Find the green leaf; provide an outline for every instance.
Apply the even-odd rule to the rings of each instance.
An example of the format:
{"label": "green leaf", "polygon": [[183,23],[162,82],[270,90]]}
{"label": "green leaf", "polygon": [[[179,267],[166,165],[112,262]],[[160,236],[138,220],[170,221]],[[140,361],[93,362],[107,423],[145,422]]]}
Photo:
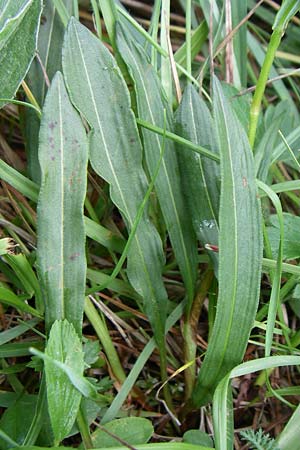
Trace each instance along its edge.
{"label": "green leaf", "polygon": [[85,249],[85,233],[83,217],[83,206],[86,193],[86,179],[88,150],[85,130],[78,114],[71,104],[64,83],[62,75],[58,72],[54,79],[47,95],[43,112],[40,134],[39,159],[41,168],[42,180],[38,205],[38,229],[37,264],[45,301],[46,326],[48,331],[55,320],[65,318],[73,324],[80,337],[82,332],[82,322],[84,303],[86,268]]}
{"label": "green leaf", "polygon": [[299,450],[299,437],[300,439],[299,431],[300,409],[300,405],[298,405],[297,409],[296,409],[283,430],[277,439],[276,443],[281,450]]}
{"label": "green leaf", "polygon": [[[64,34],[65,29],[55,8],[52,0],[45,0],[44,4],[38,37],[37,48],[40,60],[41,60],[45,71],[50,82],[51,82],[56,72],[61,69],[61,52]],[[40,183],[40,169],[38,159],[38,136],[40,125],[40,121],[38,116],[34,110],[25,109],[25,136],[27,160],[27,169],[31,178],[38,183]],[[26,78],[27,83],[38,104],[42,107],[47,89],[45,77],[39,61],[36,57],[32,62],[31,66]],[[67,11],[71,14],[73,10],[73,0],[64,0]]]}
{"label": "green leaf", "polygon": [[[245,22],[238,30],[235,34],[233,39],[234,59],[233,58],[234,64],[234,83],[235,87],[239,89],[247,86],[247,64],[244,63],[247,58],[247,25]],[[233,0],[231,3],[232,28],[235,28],[244,18],[247,14],[247,3],[239,0]]]}
{"label": "green leaf", "polygon": [[36,326],[40,321],[40,320],[35,318],[16,326],[10,328],[0,333],[0,346],[22,335],[22,334]]}
{"label": "green leaf", "polygon": [[147,443],[154,431],[152,423],[147,419],[136,417],[129,417],[127,418],[117,419],[105,424],[104,429],[101,428],[96,430],[91,436],[94,447],[99,448],[121,447],[122,445],[113,436],[108,434],[105,430],[121,439],[132,446]]}
{"label": "green leaf", "polygon": [[[47,397],[49,413],[52,427],[56,442],[58,443],[70,432],[77,415],[81,399],[81,394],[73,385],[70,381],[68,376],[47,358],[45,361],[45,370],[47,386]],[[84,366],[84,356],[80,340],[72,324],[65,320],[63,321],[56,321],[53,325],[50,332],[49,338],[45,352],[48,357],[64,363],[74,371],[79,376],[83,374]]]}
{"label": "green leaf", "polygon": [[[2,81],[0,91],[0,98],[13,98],[31,63],[36,47],[36,43],[42,4],[41,0],[0,0],[0,78]],[[0,102],[0,107],[6,103]]]}
{"label": "green leaf", "polygon": [[[299,236],[300,218],[294,215],[287,213],[283,213],[284,228],[283,251],[283,259],[289,260],[293,259],[300,258],[300,247]],[[278,252],[278,244],[280,235],[279,226],[279,221],[277,215],[271,215],[269,219],[270,224],[267,228],[271,246],[273,256],[276,260]]]}
{"label": "green leaf", "polygon": [[[136,445],[134,448],[137,450],[211,450],[211,448],[186,443],[176,442],[169,442],[165,443],[145,444],[140,445]],[[45,447],[29,446],[24,446],[22,450],[48,450],[50,449]],[[51,450],[73,450],[73,447],[52,447]],[[110,447],[110,450],[128,450],[128,446],[124,446],[118,447]],[[98,450],[97,448],[93,450]]]}
{"label": "green leaf", "polygon": [[300,0],[284,0],[275,18],[275,20],[272,29],[280,28],[284,31],[287,27],[288,23],[297,12],[299,11],[300,7]]}
{"label": "green leaf", "polygon": [[[37,398],[34,396],[25,395],[15,400],[3,414],[0,421],[0,426],[1,430],[5,432],[9,437],[21,445],[27,433],[28,429],[30,425],[35,412],[36,402]],[[2,439],[0,437],[0,446],[1,450],[7,450],[12,447]]]}
{"label": "green leaf", "polygon": [[183,438],[183,442],[184,442],[196,445],[203,445],[210,448],[213,448],[213,441],[210,436],[206,433],[200,430],[195,429],[195,430],[191,429],[184,433]]}
{"label": "green leaf", "polygon": [[35,296],[36,306],[39,311],[40,317],[44,310],[44,306],[40,286],[38,282],[37,278],[30,264],[25,255],[21,254],[16,255],[7,255],[3,258],[5,262],[9,264],[13,271],[21,282],[24,289],[28,294],[31,298],[34,294]]}
{"label": "green leaf", "polygon": [[39,311],[38,311],[30,306],[22,300],[9,289],[0,286],[0,303],[3,303],[14,307],[23,312],[31,314],[37,317],[42,318],[42,316]]}
{"label": "green leaf", "polygon": [[210,400],[217,384],[227,372],[242,360],[254,321],[257,308],[261,273],[262,249],[261,215],[260,206],[257,196],[253,156],[244,130],[223,94],[220,83],[214,78],[214,112],[215,128],[218,138],[221,160],[221,191],[219,221],[220,230],[219,241],[219,292],[216,316],[207,352],[199,376],[194,395],[194,402],[197,406],[204,404]]}
{"label": "green leaf", "polygon": [[[38,185],[17,171],[2,160],[0,160],[0,177],[24,195],[36,203],[38,200],[39,189]],[[116,235],[115,235],[109,230],[93,221],[89,217],[84,217],[87,236],[109,249],[121,253],[123,250],[125,243],[123,239]]]}
{"label": "green leaf", "polygon": [[[157,195],[177,261],[186,287],[189,298],[193,298],[197,263],[197,249],[196,238],[194,233],[181,186],[181,180],[179,174],[179,167],[174,142],[167,141],[162,165],[155,186]],[[172,131],[173,120],[169,106],[164,96],[161,84],[155,71],[149,62],[148,57],[142,48],[131,38],[130,33],[121,23],[117,23],[117,44],[134,82],[139,116],[144,120],[154,125],[164,128],[164,115],[167,114],[167,129]],[[162,145],[162,137],[143,128],[142,132],[146,162],[151,176],[153,175]]]}
{"label": "green leaf", "polygon": [[[229,384],[231,379],[255,372],[283,366],[300,365],[300,356],[275,356],[273,357],[262,358],[246,362],[236,367],[224,377],[218,385],[213,398],[213,420],[215,444],[216,450],[231,450],[233,447],[233,429],[231,419],[228,419],[228,414],[231,409],[232,411],[232,400],[229,405],[228,399],[231,394],[231,389]],[[296,450],[300,447],[286,447],[284,449],[280,446],[281,450]]]}
{"label": "green leaf", "polygon": [[29,347],[33,346],[40,349],[44,348],[44,344],[42,341],[38,341],[34,340],[36,341],[28,341],[12,343],[1,345],[0,350],[0,358],[11,358],[30,355]]}
{"label": "green leaf", "polygon": [[[147,189],[147,181],[142,166],[142,150],[133,114],[130,108],[130,100],[128,90],[119,70],[113,58],[103,44],[75,19],[71,19],[68,28],[65,41],[63,55],[63,65],[68,87],[72,101],[85,117],[92,128],[90,143],[91,162],[96,172],[110,184],[110,191],[112,200],[123,215],[127,227],[131,229]],[[144,309],[152,325],[157,342],[163,345],[164,339],[163,335],[165,324],[167,295],[163,284],[161,275],[164,258],[160,238],[154,227],[150,222],[147,211],[144,211],[128,254],[127,267],[128,278],[134,288],[142,297],[144,301]]]}
{"label": "green leaf", "polygon": [[[184,191],[196,235],[202,244],[218,245],[218,219],[220,187],[220,172],[219,165],[215,162],[196,153],[186,149],[181,145],[177,145],[179,164]],[[193,86],[190,83],[186,88],[183,95],[181,103],[176,114],[176,130],[178,134],[196,144],[211,149],[217,153],[218,149],[212,122],[211,114],[203,100]],[[218,265],[218,256],[213,252],[209,252],[215,264],[216,270]]]}

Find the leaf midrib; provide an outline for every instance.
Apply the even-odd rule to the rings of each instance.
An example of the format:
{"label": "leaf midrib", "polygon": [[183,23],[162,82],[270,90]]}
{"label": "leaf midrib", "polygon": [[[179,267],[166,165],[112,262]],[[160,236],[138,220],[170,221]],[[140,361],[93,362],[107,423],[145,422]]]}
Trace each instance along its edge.
{"label": "leaf midrib", "polygon": [[[126,212],[127,218],[131,228],[133,223],[124,197],[119,183],[112,163],[110,157],[107,146],[104,136],[103,131],[97,109],[90,80],[84,58],[82,48],[76,28],[77,27],[73,27],[75,32],[80,51],[80,54],[82,59],[87,80],[95,112],[97,119],[98,124],[108,161],[109,161],[109,165],[112,171],[113,176],[117,185]],[[136,234],[134,238],[136,242],[141,259],[143,263],[143,269],[148,281],[148,286],[151,293],[152,303],[157,306],[155,301],[156,297],[155,291],[149,273],[142,250],[140,244],[139,240]]]}
{"label": "leaf midrib", "polygon": [[[178,214],[174,197],[171,188],[169,176],[166,167],[165,163],[165,159],[163,157],[162,163],[162,167],[164,171],[171,200],[176,219],[177,225],[179,232],[181,244],[184,254],[184,258],[186,262],[186,266],[189,267],[189,275],[190,279],[189,281],[192,287],[193,281],[192,283],[193,278],[191,272],[189,261],[185,244],[182,232],[182,230]],[[150,104],[148,95],[141,72],[137,63],[135,63],[135,59],[132,54],[132,60],[133,60],[137,70],[143,87],[148,108],[152,122],[155,126],[155,122],[152,110]],[[157,133],[155,137],[159,149],[161,148],[160,141]],[[132,53],[128,45],[127,46],[131,54]]]}

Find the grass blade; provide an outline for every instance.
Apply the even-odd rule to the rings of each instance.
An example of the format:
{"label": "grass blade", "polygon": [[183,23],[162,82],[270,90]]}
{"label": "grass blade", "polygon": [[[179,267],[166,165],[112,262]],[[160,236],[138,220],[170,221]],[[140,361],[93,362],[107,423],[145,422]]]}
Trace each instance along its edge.
{"label": "grass blade", "polygon": [[[232,425],[228,419],[229,408],[232,408],[232,403],[229,407],[228,400],[228,395],[231,391],[229,384],[231,379],[259,371],[282,366],[300,365],[300,356],[273,356],[275,357],[262,358],[246,362],[233,369],[229,374],[225,376],[219,384],[215,392],[213,400],[213,420],[214,428],[215,446],[216,450],[231,450],[233,447],[233,430],[231,429]],[[299,447],[286,447],[286,449],[292,450],[293,448],[297,449]]]}
{"label": "grass blade", "polygon": [[221,192],[219,222],[220,227],[219,246],[219,294],[216,317],[206,356],[201,369],[194,396],[195,405],[201,405],[210,400],[217,384],[227,372],[242,360],[254,321],[257,308],[260,283],[262,248],[261,216],[260,207],[257,197],[253,156],[245,132],[223,94],[221,86],[217,79],[214,79],[214,117],[218,138],[221,160]]}
{"label": "grass blade", "polygon": [[[91,161],[96,172],[110,184],[112,200],[121,212],[129,229],[132,228],[140,206],[147,190],[147,181],[142,166],[141,153],[141,146],[133,114],[130,108],[130,100],[126,85],[113,58],[103,44],[84,27],[73,19],[69,25],[64,46],[63,65],[71,97],[73,102],[86,118],[93,130],[90,141]],[[128,278],[135,289],[143,298],[145,311],[148,316],[154,331],[155,337],[160,348],[164,351],[164,333],[166,314],[166,305],[167,295],[163,284],[161,275],[164,258],[160,238],[154,226],[150,223],[147,211],[144,211],[128,254],[127,267]],[[87,71],[87,67],[94,67],[94,70]],[[118,129],[119,133],[114,132]]]}
{"label": "grass blade", "polygon": [[[190,220],[178,175],[179,169],[176,153],[173,142],[167,140],[162,166],[155,185],[156,191],[170,238],[180,270],[182,274],[189,298],[193,298],[196,275],[196,264],[197,249],[196,238],[192,229]],[[170,109],[164,96],[160,82],[143,49],[131,39],[129,30],[117,22],[117,44],[120,52],[127,65],[135,85],[139,116],[144,120],[154,125],[164,128],[164,111],[167,111],[167,129],[172,129],[172,120]],[[151,176],[153,176],[161,150],[163,140],[160,136],[144,129],[142,130],[146,162]]]}
{"label": "grass blade", "polygon": [[52,323],[57,319],[67,319],[75,328],[80,337],[82,332],[82,320],[84,304],[86,265],[85,254],[85,234],[83,216],[83,207],[86,190],[87,152],[87,140],[84,128],[79,116],[71,104],[66,91],[62,75],[57,73],[48,92],[44,106],[40,134],[39,158],[41,169],[42,181],[38,205],[38,228],[37,265],[44,293],[46,327],[49,332]]}

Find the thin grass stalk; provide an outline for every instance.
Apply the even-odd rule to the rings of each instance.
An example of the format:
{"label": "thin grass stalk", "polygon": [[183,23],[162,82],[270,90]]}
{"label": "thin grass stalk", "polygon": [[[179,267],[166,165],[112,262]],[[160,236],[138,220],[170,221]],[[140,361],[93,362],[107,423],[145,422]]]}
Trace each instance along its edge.
{"label": "thin grass stalk", "polygon": [[186,59],[187,71],[190,76],[192,72],[191,49],[191,0],[187,0],[186,5]]}
{"label": "thin grass stalk", "polygon": [[[275,19],[275,22],[273,26],[273,31],[267,49],[265,57],[258,80],[250,110],[249,137],[250,146],[253,148],[255,143],[256,133],[262,100],[272,65],[276,55],[276,53],[289,21],[292,17],[291,14],[295,7],[290,1],[290,6],[286,7],[286,2],[283,2],[278,14]],[[284,12],[281,14],[281,9]]]}
{"label": "thin grass stalk", "polygon": [[112,371],[117,381],[122,384],[126,378],[126,376],[112,341],[106,325],[104,320],[103,320],[90,299],[87,296],[85,299],[85,306],[84,310],[86,315],[94,329],[103,347],[108,360]]}

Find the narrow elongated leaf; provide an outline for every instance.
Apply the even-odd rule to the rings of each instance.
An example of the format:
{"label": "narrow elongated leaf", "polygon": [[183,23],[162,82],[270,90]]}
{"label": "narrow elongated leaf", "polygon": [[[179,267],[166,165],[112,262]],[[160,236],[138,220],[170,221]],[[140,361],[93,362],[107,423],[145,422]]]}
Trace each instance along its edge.
{"label": "narrow elongated leaf", "polygon": [[[0,423],[1,430],[2,430],[21,446],[23,441],[25,437],[29,426],[34,415],[36,404],[36,396],[22,395],[21,397],[19,393],[19,398],[17,397],[16,401],[4,412],[1,418]],[[0,439],[0,445],[2,450],[6,450],[12,447],[2,439]]]}
{"label": "narrow elongated leaf", "polygon": [[85,253],[85,234],[83,216],[83,206],[86,190],[87,153],[87,140],[84,128],[79,116],[71,104],[66,91],[62,76],[59,72],[55,77],[47,96],[43,113],[40,135],[39,158],[42,176],[42,181],[38,205],[38,238],[37,261],[40,278],[44,290],[46,324],[48,331],[55,320],[67,318],[74,326],[80,337],[84,304],[86,266]]}
{"label": "narrow elongated leaf", "polygon": [[[0,0],[0,77],[1,81],[0,94],[0,98],[12,98],[15,94],[29,67],[36,48],[36,43],[42,4],[41,0]],[[4,102],[0,102],[0,107],[4,105]]]}
{"label": "narrow elongated leaf", "polygon": [[[10,184],[21,193],[36,203],[38,200],[39,186],[7,164],[2,160],[0,160],[0,178]],[[110,250],[120,253],[123,251],[125,243],[119,236],[115,235],[109,230],[85,216],[84,219],[85,221],[86,235]]]}
{"label": "narrow elongated leaf", "polygon": [[3,303],[14,307],[20,310],[21,311],[31,314],[34,316],[39,317],[41,318],[42,316],[39,312],[33,308],[23,301],[16,295],[10,290],[0,286],[0,303]]}
{"label": "narrow elongated leaf", "polygon": [[[137,450],[211,450],[211,448],[206,447],[198,445],[191,444],[178,442],[170,442],[166,443],[143,444],[133,447]],[[21,450],[46,450],[46,447],[28,446],[24,446]],[[111,450],[128,450],[128,446],[117,446],[109,448]],[[52,447],[52,450],[58,449],[59,450],[72,450],[72,447]],[[97,450],[99,449],[94,449]]]}
{"label": "narrow elongated leaf", "polygon": [[[270,357],[258,359],[246,362],[238,366],[226,375],[218,385],[213,398],[213,419],[215,444],[216,450],[232,450],[233,446],[233,424],[232,419],[228,415],[232,409],[232,400],[229,402],[231,394],[230,379],[259,371],[282,366],[300,365],[300,356],[273,356],[275,357]],[[280,447],[281,450],[298,450],[299,447],[289,446]],[[295,441],[291,440],[290,442],[295,445]],[[293,424],[292,429],[294,428],[295,424]]]}
{"label": "narrow elongated leaf", "polygon": [[[64,34],[64,26],[55,8],[52,0],[45,0],[44,4],[41,23],[38,36],[37,50],[48,78],[51,81],[57,71],[61,69],[61,52]],[[26,108],[25,113],[25,131],[27,160],[27,166],[30,177],[35,181],[40,183],[40,169],[38,159],[38,137],[40,121],[35,111]],[[41,108],[43,105],[47,89],[45,77],[39,61],[35,58],[32,63],[26,79],[29,87]],[[72,14],[73,6],[73,0],[64,0],[65,6],[68,12]]]}
{"label": "narrow elongated leaf", "polygon": [[53,325],[51,329],[45,353],[49,358],[44,360],[47,385],[47,394],[48,408],[52,427],[56,442],[58,443],[70,432],[77,415],[81,398],[81,394],[73,385],[66,374],[55,365],[53,363],[50,358],[52,358],[65,364],[73,370],[78,376],[82,376],[84,367],[84,355],[80,340],[73,326],[66,320],[62,321],[56,321]]}
{"label": "narrow elongated leaf", "polygon": [[[247,81],[247,66],[245,63],[247,56],[247,27],[246,23],[239,28],[239,29],[235,34],[233,41],[234,53],[235,56],[234,61],[234,83],[236,88],[246,87]],[[238,0],[234,0],[231,2],[232,20],[232,28],[234,28],[243,20],[247,13],[247,2],[242,2]]]}
{"label": "narrow elongated leaf", "polygon": [[[125,83],[113,58],[103,44],[75,19],[71,19],[66,36],[63,54],[63,66],[71,99],[86,118],[93,130],[90,141],[91,162],[96,172],[106,180],[111,186],[111,198],[122,214],[129,229],[133,226],[134,221],[147,189],[147,181],[142,166],[142,155],[141,146],[133,114],[130,108],[130,97]],[[127,260],[127,274],[132,285],[144,300],[144,308],[153,328],[157,342],[161,344],[164,339],[164,332],[166,313],[166,303],[167,295],[162,281],[161,272],[164,259],[161,242],[158,233],[149,220],[148,214],[145,210],[137,229]]]}
{"label": "narrow elongated leaf", "polygon": [[219,243],[219,293],[216,317],[205,359],[201,369],[194,396],[194,403],[199,406],[210,400],[217,384],[227,372],[242,360],[257,309],[261,270],[262,250],[261,213],[256,188],[253,156],[244,130],[223,94],[221,86],[217,79],[214,79],[214,113],[215,127],[218,138],[221,160],[221,191],[219,221],[220,228]]}
{"label": "narrow elongated leaf", "polygon": [[[218,221],[220,186],[220,171],[219,164],[194,152],[188,150],[178,145],[178,158],[184,190],[193,224],[196,235],[202,244],[218,245]],[[210,112],[196,90],[192,85],[188,85],[184,92],[180,106],[177,111],[176,116],[176,133],[198,145],[203,146],[217,152],[217,144],[213,130],[212,120]],[[217,270],[218,259],[215,252],[210,252],[210,256],[212,257]]]}
{"label": "narrow elongated leaf", "polygon": [[[194,286],[196,275],[196,261],[197,251],[196,238],[194,233],[181,186],[181,182],[179,174],[179,167],[175,147],[173,142],[167,140],[165,152],[161,168],[155,184],[156,191],[170,238],[175,254],[189,297],[193,297]],[[129,30],[125,29],[123,25],[117,22],[117,45],[128,68],[135,85],[138,110],[140,118],[164,129],[164,111],[166,111],[167,119],[167,129],[171,131],[173,119],[160,82],[154,69],[150,64],[147,55],[141,47],[131,39]],[[150,131],[142,129],[146,161],[150,174],[153,175],[162,144],[162,137]]]}
{"label": "narrow elongated leaf", "polygon": [[283,31],[287,27],[288,23],[295,14],[299,11],[300,7],[300,0],[284,0],[284,1],[275,18],[275,20],[272,28],[275,29],[278,27],[282,29]]}
{"label": "narrow elongated leaf", "polygon": [[300,404],[297,408],[283,430],[277,439],[276,442],[280,450],[299,450],[299,441],[300,435],[299,431],[300,411]]}

